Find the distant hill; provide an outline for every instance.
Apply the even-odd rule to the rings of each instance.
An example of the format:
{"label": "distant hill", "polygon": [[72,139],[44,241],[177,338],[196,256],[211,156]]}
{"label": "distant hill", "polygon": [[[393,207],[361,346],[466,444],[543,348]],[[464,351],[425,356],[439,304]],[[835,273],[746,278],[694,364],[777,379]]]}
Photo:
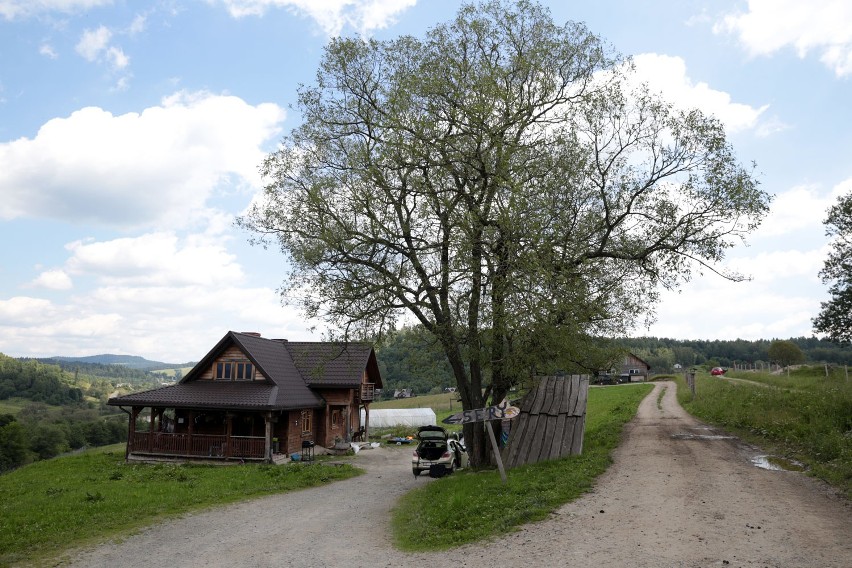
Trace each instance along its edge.
{"label": "distant hill", "polygon": [[194,366],[194,363],[186,363],[174,364],[148,360],[140,356],[105,354],[80,357],[57,356],[49,358],[37,359],[41,362],[48,364],[59,364],[63,367],[67,367],[68,363],[72,363],[103,365],[119,365],[138,370],[145,371],[168,369],[175,369]]}

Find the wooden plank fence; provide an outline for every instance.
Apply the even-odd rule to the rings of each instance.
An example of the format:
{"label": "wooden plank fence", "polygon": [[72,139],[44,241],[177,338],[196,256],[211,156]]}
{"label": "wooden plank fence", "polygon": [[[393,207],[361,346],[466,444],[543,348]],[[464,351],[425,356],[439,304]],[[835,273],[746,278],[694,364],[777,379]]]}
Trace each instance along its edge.
{"label": "wooden plank fence", "polygon": [[585,375],[543,377],[535,388],[526,395],[520,406],[520,415],[512,421],[512,427],[507,444],[502,453],[503,459],[507,468],[582,453],[586,408],[589,383],[589,377]]}

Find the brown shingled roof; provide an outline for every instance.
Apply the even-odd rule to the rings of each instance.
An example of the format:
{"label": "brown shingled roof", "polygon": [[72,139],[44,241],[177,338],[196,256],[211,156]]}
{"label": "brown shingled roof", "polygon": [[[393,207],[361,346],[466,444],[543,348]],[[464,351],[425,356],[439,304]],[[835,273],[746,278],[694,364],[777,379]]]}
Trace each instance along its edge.
{"label": "brown shingled roof", "polygon": [[335,387],[356,388],[360,385],[365,369],[377,387],[381,388],[381,380],[372,346],[367,343],[317,342],[288,342],[284,345],[307,384],[314,388]]}
{"label": "brown shingled roof", "polygon": [[[365,368],[372,380],[381,388],[381,381],[373,348],[367,343],[353,343],[291,342],[263,338],[255,335],[230,331],[208,353],[178,384],[113,398],[108,403],[114,406],[166,406],[186,408],[239,408],[265,410],[284,410],[321,407],[326,403],[312,388],[334,387],[343,388],[358,388]],[[198,380],[218,356],[232,345],[236,345],[266,378],[266,381],[220,381]]]}

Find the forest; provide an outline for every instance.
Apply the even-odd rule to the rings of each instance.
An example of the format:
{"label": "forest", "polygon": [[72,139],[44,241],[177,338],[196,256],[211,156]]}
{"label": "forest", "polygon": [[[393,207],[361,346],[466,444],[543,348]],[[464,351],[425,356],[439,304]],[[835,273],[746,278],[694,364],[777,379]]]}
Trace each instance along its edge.
{"label": "forest", "polygon": [[[654,374],[671,373],[679,367],[703,366],[709,368],[717,366],[746,369],[768,367],[770,363],[769,348],[774,340],[684,340],[650,337],[601,339],[601,343],[610,345],[616,358],[629,351],[649,363]],[[451,372],[439,346],[420,326],[412,326],[392,332],[377,345],[376,351],[385,387],[384,392],[392,395],[396,389],[409,388],[416,394],[434,394],[454,385]],[[787,340],[798,346],[804,356],[804,362],[810,364],[852,365],[852,349],[813,337],[800,337]],[[577,368],[567,372],[588,373],[593,370]]]}
{"label": "forest", "polygon": [[65,367],[35,359],[19,359],[0,354],[0,473],[22,465],[85,447],[105,445],[127,440],[127,416],[119,409],[105,405],[108,399],[118,388],[129,389],[151,388],[160,384],[151,374],[118,366],[66,361]]}

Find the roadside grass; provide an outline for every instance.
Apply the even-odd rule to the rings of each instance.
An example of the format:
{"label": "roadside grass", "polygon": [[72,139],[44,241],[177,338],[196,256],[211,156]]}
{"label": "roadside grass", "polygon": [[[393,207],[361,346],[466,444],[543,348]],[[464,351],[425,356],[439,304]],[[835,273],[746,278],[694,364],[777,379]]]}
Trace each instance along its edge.
{"label": "roadside grass", "polygon": [[504,486],[496,469],[473,471],[460,471],[454,475],[434,481],[404,495],[393,512],[392,521],[393,538],[399,547],[407,551],[441,550],[492,537],[513,530],[520,525],[545,518],[558,507],[582,495],[591,488],[595,479],[611,464],[611,452],[620,443],[623,425],[633,418],[640,402],[652,390],[652,384],[590,388],[587,410],[583,455],[514,468],[508,471],[508,482]]}
{"label": "roadside grass", "polygon": [[77,455],[38,462],[0,476],[0,566],[20,564],[33,565],[61,555],[65,551],[111,538],[121,537],[153,522],[201,509],[261,496],[314,486],[359,475],[360,471],[350,465],[330,466],[312,464],[215,466],[211,465],[147,464],[125,464],[123,443],[85,452]]}
{"label": "roadside grass", "polygon": [[753,381],[760,384],[729,381],[704,375],[697,376],[696,396],[692,398],[683,378],[678,378],[678,400],[688,412],[707,422],[721,427],[760,447],[768,453],[806,464],[809,473],[830,483],[852,498],[852,383],[839,376],[825,377],[823,369],[819,367],[791,372],[790,376],[748,372],[731,372],[732,378]]}

